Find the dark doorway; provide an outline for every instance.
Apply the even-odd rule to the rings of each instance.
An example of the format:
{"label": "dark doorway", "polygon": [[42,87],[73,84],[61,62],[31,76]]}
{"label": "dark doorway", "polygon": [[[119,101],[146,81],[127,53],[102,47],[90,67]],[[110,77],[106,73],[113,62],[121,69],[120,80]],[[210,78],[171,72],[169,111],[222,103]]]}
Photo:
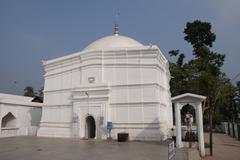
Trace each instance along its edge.
{"label": "dark doorway", "polygon": [[93,117],[94,116],[88,116],[86,119],[86,134],[87,138],[95,138],[96,132],[96,128],[95,121]]}
{"label": "dark doorway", "polygon": [[7,127],[16,127],[16,119],[14,115],[10,112],[2,118],[1,124],[2,128]]}

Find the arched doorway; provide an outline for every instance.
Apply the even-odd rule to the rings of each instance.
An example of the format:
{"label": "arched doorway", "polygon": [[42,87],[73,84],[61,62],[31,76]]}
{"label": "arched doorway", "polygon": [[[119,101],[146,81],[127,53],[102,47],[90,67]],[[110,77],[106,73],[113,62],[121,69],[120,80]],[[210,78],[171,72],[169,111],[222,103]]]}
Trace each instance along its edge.
{"label": "arched doorway", "polygon": [[9,127],[16,127],[16,119],[14,115],[10,112],[7,114],[2,118],[1,125],[2,128]]}
{"label": "arched doorway", "polygon": [[95,121],[93,117],[94,116],[87,116],[86,119],[86,137],[89,138],[95,138],[96,134],[96,126]]}
{"label": "arched doorway", "polygon": [[181,124],[181,110],[185,105],[190,104],[195,110],[195,114],[197,130],[198,148],[200,150],[200,154],[202,157],[205,156],[204,138],[203,125],[203,121],[202,117],[203,113],[202,111],[202,107],[203,101],[207,98],[204,96],[198,95],[190,93],[187,93],[177,96],[171,98],[172,102],[173,104],[174,102],[175,111],[176,137],[176,144],[177,148],[179,148],[183,147],[182,139]]}

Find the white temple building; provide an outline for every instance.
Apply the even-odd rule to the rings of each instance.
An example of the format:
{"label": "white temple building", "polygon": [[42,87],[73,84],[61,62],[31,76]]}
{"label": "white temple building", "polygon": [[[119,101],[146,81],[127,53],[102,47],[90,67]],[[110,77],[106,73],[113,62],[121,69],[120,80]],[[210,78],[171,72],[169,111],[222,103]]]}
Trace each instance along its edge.
{"label": "white temple building", "polygon": [[38,132],[38,136],[54,137],[66,137],[89,138],[106,139],[108,135],[107,132],[107,122],[112,122],[113,126],[111,136],[116,139],[118,133],[124,132],[129,134],[130,140],[163,140],[171,135],[171,127],[173,129],[171,96],[169,83],[170,77],[168,62],[160,50],[157,45],[144,45],[137,41],[129,37],[123,36],[118,34],[118,27],[117,24],[113,35],[107,36],[95,41],[79,52],[51,60],[43,61],[43,66],[45,71],[44,98],[44,103],[42,109],[42,116]]}

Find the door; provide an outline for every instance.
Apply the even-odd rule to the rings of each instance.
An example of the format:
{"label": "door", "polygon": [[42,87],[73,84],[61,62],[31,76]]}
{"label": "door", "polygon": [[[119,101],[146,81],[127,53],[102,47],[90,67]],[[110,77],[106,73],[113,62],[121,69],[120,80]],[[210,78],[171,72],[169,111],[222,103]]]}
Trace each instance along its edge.
{"label": "door", "polygon": [[93,117],[94,116],[88,116],[86,119],[86,137],[89,138],[95,138],[96,134],[96,126],[95,121]]}

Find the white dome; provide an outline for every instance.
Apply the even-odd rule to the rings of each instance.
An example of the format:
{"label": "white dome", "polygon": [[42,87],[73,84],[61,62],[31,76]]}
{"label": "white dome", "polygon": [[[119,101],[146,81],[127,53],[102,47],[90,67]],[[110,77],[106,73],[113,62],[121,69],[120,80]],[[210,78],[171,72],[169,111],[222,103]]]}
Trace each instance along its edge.
{"label": "white dome", "polygon": [[85,51],[88,50],[108,49],[119,48],[124,48],[137,47],[141,47],[144,45],[139,42],[131,38],[126,36],[116,35],[110,35],[112,36],[107,36],[102,38],[95,41],[89,45],[84,49]]}

